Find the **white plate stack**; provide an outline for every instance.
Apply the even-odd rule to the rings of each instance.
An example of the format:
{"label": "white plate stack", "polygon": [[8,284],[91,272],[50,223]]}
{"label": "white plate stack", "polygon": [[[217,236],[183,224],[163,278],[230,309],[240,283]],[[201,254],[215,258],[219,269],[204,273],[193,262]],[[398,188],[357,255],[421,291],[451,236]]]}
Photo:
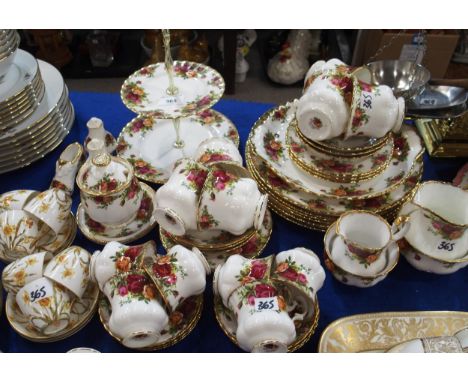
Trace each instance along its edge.
{"label": "white plate stack", "polygon": [[26,166],[43,157],[61,143],[72,127],[74,120],[74,109],[68,97],[68,90],[60,73],[55,67],[43,61],[35,59],[31,54],[18,48],[21,39],[15,30],[0,30],[0,174]]}

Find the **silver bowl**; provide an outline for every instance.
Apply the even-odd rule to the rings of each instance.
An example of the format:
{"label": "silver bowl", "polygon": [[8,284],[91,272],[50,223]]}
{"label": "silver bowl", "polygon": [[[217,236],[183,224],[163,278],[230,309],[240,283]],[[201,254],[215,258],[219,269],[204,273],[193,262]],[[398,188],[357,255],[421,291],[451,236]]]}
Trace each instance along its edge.
{"label": "silver bowl", "polygon": [[389,86],[397,97],[401,96],[408,100],[420,94],[424,89],[430,78],[430,72],[424,67],[411,61],[391,60],[383,60],[369,63],[367,66],[371,72],[373,85],[385,85]]}

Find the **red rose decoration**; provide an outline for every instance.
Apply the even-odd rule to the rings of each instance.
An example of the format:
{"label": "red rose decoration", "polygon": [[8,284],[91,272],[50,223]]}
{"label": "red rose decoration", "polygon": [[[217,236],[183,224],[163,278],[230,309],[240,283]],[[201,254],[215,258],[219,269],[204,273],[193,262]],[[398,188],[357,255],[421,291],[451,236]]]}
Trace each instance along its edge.
{"label": "red rose decoration", "polygon": [[267,266],[264,262],[257,260],[252,263],[252,264],[249,275],[254,278],[257,279],[262,279],[264,276],[266,272]]}
{"label": "red rose decoration", "polygon": [[277,292],[276,289],[272,286],[265,284],[259,284],[255,286],[255,296],[259,298],[263,298],[272,297],[276,296]]}
{"label": "red rose decoration", "polygon": [[159,264],[155,263],[153,266],[153,273],[159,277],[161,277],[160,278],[169,276],[172,273],[171,266],[170,264]]}
{"label": "red rose decoration", "polygon": [[135,247],[130,247],[125,250],[124,254],[125,256],[130,258],[132,262],[140,255],[142,248],[141,246],[133,246]]}
{"label": "red rose decoration", "polygon": [[142,292],[146,282],[146,278],[144,276],[136,274],[132,274],[127,276],[127,286],[128,290],[132,293],[140,293]]}
{"label": "red rose decoration", "polygon": [[298,273],[294,270],[292,268],[287,268],[283,273],[282,271],[281,276],[289,280],[293,281],[297,281],[298,275]]}

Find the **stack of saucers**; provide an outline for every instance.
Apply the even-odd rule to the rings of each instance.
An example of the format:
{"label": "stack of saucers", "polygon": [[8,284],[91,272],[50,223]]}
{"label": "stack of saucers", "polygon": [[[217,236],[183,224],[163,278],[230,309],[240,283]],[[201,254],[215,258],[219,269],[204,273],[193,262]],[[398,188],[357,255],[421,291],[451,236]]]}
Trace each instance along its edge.
{"label": "stack of saucers", "polygon": [[[60,144],[68,133],[74,121],[74,109],[68,98],[68,92],[61,74],[51,65],[41,60],[37,60],[27,52],[17,48],[19,44],[19,35],[14,31],[1,30],[0,35],[0,174],[25,166],[41,158]],[[3,50],[9,54],[2,59]]]}
{"label": "stack of saucers", "polygon": [[349,210],[358,209],[375,212],[392,221],[402,204],[409,198],[420,180],[423,168],[422,155],[424,151],[421,140],[415,130],[409,126],[403,126],[399,134],[390,133],[381,139],[367,139],[360,137],[347,140],[338,139],[319,142],[310,142],[298,133],[296,117],[297,101],[268,110],[254,125],[246,145],[246,158],[247,166],[262,192],[269,194],[269,207],[289,221],[308,228],[324,231],[343,213]]}

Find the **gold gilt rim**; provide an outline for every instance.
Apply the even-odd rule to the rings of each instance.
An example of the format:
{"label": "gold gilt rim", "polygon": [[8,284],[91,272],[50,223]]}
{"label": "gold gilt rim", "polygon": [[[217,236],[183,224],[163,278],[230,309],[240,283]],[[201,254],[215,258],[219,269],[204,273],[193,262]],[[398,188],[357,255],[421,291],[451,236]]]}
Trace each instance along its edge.
{"label": "gold gilt rim", "polygon": [[[196,299],[196,306],[194,315],[192,319],[186,326],[186,327],[179,332],[171,338],[160,344],[155,345],[143,348],[136,348],[131,350],[136,350],[144,352],[151,351],[156,351],[164,349],[175,345],[180,342],[184,339],[191,333],[198,323],[200,319],[203,308],[203,304],[204,300],[203,294],[199,294]],[[98,309],[99,319],[104,328],[111,337],[124,346],[121,338],[111,332],[107,322],[104,321],[102,304],[108,304],[106,297],[101,294],[100,299],[99,307]]]}
{"label": "gold gilt rim", "polygon": [[384,137],[380,138],[379,139],[378,143],[374,143],[374,144],[358,150],[350,149],[344,149],[337,146],[332,146],[321,143],[324,141],[315,141],[311,140],[305,136],[299,128],[298,123],[295,116],[288,126],[289,129],[294,123],[294,127],[298,136],[308,145],[314,149],[325,154],[332,155],[337,155],[345,157],[359,157],[371,155],[377,151],[385,145],[389,140],[393,140],[393,133],[391,132],[387,133]]}
{"label": "gold gilt rim", "polygon": [[[424,153],[424,148],[422,148],[422,152],[415,159],[410,169],[405,177],[400,180],[384,190],[377,193],[361,195],[353,196],[339,196],[327,194],[320,195],[310,191],[308,191],[303,187],[285,180],[283,176],[278,174],[278,172],[271,167],[268,163],[256,154],[253,148],[247,142],[246,149],[246,159],[248,155],[252,155],[256,156],[258,160],[262,162],[271,172],[283,180],[283,182],[289,186],[289,187],[298,189],[303,192],[309,195],[320,198],[321,197],[340,200],[347,200],[351,201],[356,200],[364,200],[376,198],[383,195],[388,194],[392,192],[411,176],[414,172],[416,164],[421,164],[422,160],[422,156]],[[252,152],[248,153],[249,149]]]}
{"label": "gold gilt rim", "polygon": [[[119,243],[124,244],[132,242],[137,240],[141,238],[150,232],[156,227],[157,223],[153,215],[148,222],[148,226],[143,230],[135,232],[134,234],[123,237],[114,237],[105,238],[100,235],[96,235],[87,228],[85,223],[83,223],[87,229],[83,229],[83,226],[80,221],[80,216],[82,212],[84,217],[85,210],[81,203],[80,203],[77,209],[76,218],[77,224],[80,230],[85,237],[91,241],[97,244],[105,245],[111,241],[119,241]],[[154,196],[155,191],[149,186],[144,183],[140,183],[141,187],[149,194],[152,201]]]}
{"label": "gold gilt rim", "polygon": [[55,105],[49,106],[47,112],[40,118],[36,121],[13,136],[11,138],[13,139],[18,137],[16,136],[26,136],[32,129],[33,131],[38,127],[49,121],[52,114],[65,107],[66,104],[70,104],[68,97],[68,90],[64,84],[62,92],[59,99]]}
{"label": "gold gilt rim", "polygon": [[[2,109],[0,109],[0,118],[5,119],[9,117],[13,117],[20,114],[25,112],[30,108],[40,103],[45,92],[45,86],[38,86],[37,89],[32,89],[30,93],[21,100],[15,103],[13,106]],[[1,130],[6,130],[5,128]]]}
{"label": "gold gilt rim", "polygon": [[[393,311],[388,312],[382,312],[358,314],[348,316],[337,319],[326,326],[322,333],[319,341],[318,350],[319,353],[326,353],[326,342],[331,333],[342,325],[342,324],[365,319],[381,319],[390,320],[397,317],[420,318],[428,318],[444,316],[460,316],[464,319],[468,320],[468,312],[458,311],[403,311],[399,312]],[[378,350],[384,350],[383,348]]]}
{"label": "gold gilt rim", "polygon": [[247,241],[253,237],[256,232],[255,229],[251,228],[244,234],[240,236],[242,236],[240,239],[232,240],[227,243],[217,244],[206,244],[199,242],[195,242],[191,241],[184,236],[178,236],[176,237],[168,232],[167,233],[172,241],[175,241],[187,247],[197,247],[200,251],[207,250],[220,251],[224,250],[228,250],[244,245]]}
{"label": "gold gilt rim", "polygon": [[[235,124],[224,114],[213,109],[209,109],[213,112],[222,116],[236,133],[234,140],[235,145],[239,148],[240,138],[238,130]],[[167,179],[162,179],[160,180],[154,176],[152,176],[141,174],[136,171],[135,172],[136,177],[144,181],[149,182],[155,184],[165,184],[167,181]],[[139,114],[125,125],[120,132],[116,140],[117,143],[124,138],[125,133],[123,132],[133,124],[135,120],[142,118],[146,118],[144,114]],[[118,156],[124,159],[129,158],[126,156],[121,154],[117,148],[116,152]],[[186,118],[197,118],[194,116],[189,116]],[[228,138],[232,143],[232,139]]]}
{"label": "gold gilt rim", "polygon": [[[266,214],[268,214],[269,224],[268,228],[263,226],[256,231],[258,235],[265,237],[265,239],[262,244],[258,247],[256,251],[250,254],[243,254],[243,256],[252,259],[257,257],[261,255],[269,242],[273,229],[273,221],[271,211],[267,210]],[[234,254],[238,253],[242,246],[240,246],[224,251],[204,251],[203,254],[209,263],[212,256],[214,255],[218,256],[220,252],[224,252],[226,258]],[[159,230],[159,236],[164,249],[168,252],[174,245],[179,244],[175,241],[171,241],[168,237],[165,236],[165,232],[160,225]],[[267,232],[263,235],[262,233],[266,228]],[[213,271],[215,267],[212,267],[210,263],[211,270]]]}
{"label": "gold gilt rim", "polygon": [[[305,343],[309,341],[312,336],[317,328],[320,314],[319,304],[317,297],[314,300],[314,314],[311,320],[311,324],[309,330],[304,333],[302,337],[296,339],[293,343],[288,346],[288,352],[293,352],[301,348]],[[239,344],[235,336],[224,327],[220,318],[220,310],[226,309],[222,303],[220,297],[215,294],[214,297],[214,304],[213,304],[216,321],[217,321],[219,326],[225,334],[235,345],[239,347]]]}
{"label": "gold gilt rim", "polygon": [[112,160],[124,166],[128,170],[127,179],[114,190],[107,192],[102,192],[93,190],[87,187],[83,182],[83,177],[85,172],[89,170],[91,166],[90,161],[87,165],[83,165],[80,169],[76,178],[76,182],[80,190],[87,195],[94,196],[105,196],[114,195],[119,193],[126,189],[130,184],[134,177],[134,170],[132,165],[128,161],[123,159],[119,157],[112,157]]}
{"label": "gold gilt rim", "polygon": [[325,261],[328,259],[333,265],[337,269],[343,273],[359,279],[368,281],[372,281],[380,277],[388,275],[397,265],[399,261],[400,257],[400,253],[398,245],[395,244],[398,252],[396,259],[394,264],[373,276],[364,276],[358,275],[344,269],[336,264],[331,257],[326,244],[326,240],[330,235],[333,228],[337,224],[333,223],[328,227],[323,238],[324,251],[323,253]]}
{"label": "gold gilt rim", "polygon": [[72,108],[72,113],[69,120],[59,124],[61,128],[58,133],[55,137],[55,139],[49,141],[47,146],[43,147],[31,155],[26,157],[22,157],[21,161],[17,161],[13,166],[9,167],[4,167],[0,168],[0,173],[8,172],[16,169],[24,167],[42,158],[62,143],[63,139],[67,136],[71,129],[73,125],[75,116],[73,106]]}
{"label": "gold gilt rim", "polygon": [[[27,156],[31,150],[36,148],[36,146],[41,146],[55,138],[58,131],[60,127],[61,120],[68,120],[71,115],[71,110],[67,110],[62,116],[56,114],[51,120],[48,125],[44,130],[39,132],[36,136],[24,141],[19,144],[11,144],[6,148],[1,148],[2,152],[0,155],[0,162],[5,159],[10,161],[16,158],[19,158],[23,156]],[[27,146],[28,152],[24,152]]]}
{"label": "gold gilt rim", "polygon": [[[246,144],[246,152],[251,149],[251,153],[260,159],[270,170],[284,181],[284,182],[292,187],[295,187],[310,195],[326,197],[329,198],[343,200],[364,200],[380,196],[388,193],[403,183],[413,171],[415,165],[425,152],[425,148],[421,140],[421,149],[416,155],[409,169],[403,178],[380,192],[374,192],[356,196],[341,196],[326,194],[318,194],[309,190],[293,181],[285,179],[283,175],[278,174],[278,171],[271,166],[269,162],[263,159],[257,152],[252,142],[252,141],[257,129],[267,121],[279,107],[274,107],[273,107],[262,115],[254,124],[249,134]],[[280,107],[291,107],[292,104],[289,102],[285,105]],[[418,134],[415,132],[416,136],[420,139]]]}
{"label": "gold gilt rim", "polygon": [[[262,190],[262,192],[266,192],[270,195],[272,195],[278,199],[285,200],[292,205],[296,207],[304,210],[306,207],[298,203],[298,202],[285,197],[284,195],[277,192],[269,185],[265,183],[261,176],[257,171],[256,166],[251,158],[251,154],[248,146],[246,149],[246,161],[247,167],[255,180],[256,180],[259,186]],[[403,197],[399,199],[394,201],[388,205],[384,205],[383,207],[369,211],[372,211],[378,213],[382,212],[386,210],[392,208],[392,205],[397,205],[399,201],[404,198],[410,193],[414,191],[414,188],[406,192]],[[420,181],[423,170],[423,163],[419,162],[422,168],[416,172],[412,172],[410,176],[418,175],[418,180],[416,183],[417,185]],[[337,217],[345,211],[331,213],[329,214]],[[321,213],[323,212],[312,210],[315,213]],[[291,186],[289,187],[295,188]]]}
{"label": "gold gilt rim", "polygon": [[364,181],[373,179],[380,175],[388,166],[391,160],[391,155],[385,163],[378,168],[374,170],[366,172],[360,173],[342,174],[338,174],[336,175],[331,172],[329,173],[320,171],[313,168],[308,164],[307,164],[294,153],[290,146],[288,148],[289,154],[292,161],[299,167],[304,171],[315,177],[323,179],[327,181],[339,183],[355,184]]}
{"label": "gold gilt rim", "polygon": [[8,36],[8,41],[6,41],[6,43],[1,44],[3,49],[3,51],[0,55],[0,62],[6,59],[18,49],[21,40],[19,34],[15,31],[12,38],[10,40],[10,36]]}
{"label": "gold gilt rim", "polygon": [[[468,224],[460,224],[454,223],[447,219],[442,217],[429,208],[425,207],[414,201],[414,195],[412,201],[411,199],[411,203],[426,211],[427,211],[434,215],[438,218],[446,223],[459,227],[464,227],[468,226]],[[458,189],[467,194],[468,194],[468,190],[465,190],[459,187],[454,186],[452,183],[444,182],[443,181],[429,180],[430,181],[425,181],[420,183],[417,187],[415,191],[415,195],[419,190],[419,189],[423,187],[428,184],[440,184],[450,186],[454,188],[454,189]]]}
{"label": "gold gilt rim", "polygon": [[23,145],[21,144],[27,143],[31,140],[41,135],[51,128],[52,124],[56,124],[60,118],[66,119],[70,113],[72,115],[72,107],[70,102],[61,105],[50,112],[46,116],[40,123],[30,125],[26,128],[13,136],[8,138],[4,138],[0,143],[0,149],[5,147],[10,147],[13,145],[17,146],[18,144]]}
{"label": "gold gilt rim", "polygon": [[[286,136],[286,144],[291,160],[302,169],[312,175],[320,178],[334,182],[352,183],[356,183],[360,181],[373,179],[381,174],[387,167],[391,163],[394,144],[392,140],[391,149],[385,162],[378,166],[367,171],[363,172],[354,171],[350,173],[338,173],[328,170],[322,170],[315,166],[312,162],[308,163],[302,158],[295,153],[291,146],[291,138],[289,134],[290,129],[294,127],[290,125],[287,129]],[[343,158],[335,156],[338,160]],[[363,158],[371,159],[369,156]]]}
{"label": "gold gilt rim", "polygon": [[[187,64],[191,66],[200,67],[204,67],[213,73],[213,77],[219,77],[222,82],[221,86],[217,86],[217,90],[219,90],[219,95],[217,94],[215,98],[211,102],[198,111],[202,111],[210,108],[220,100],[225,91],[225,81],[219,72],[210,66],[200,63],[184,60],[174,60],[173,62],[174,66],[177,62],[182,65]],[[135,110],[135,107],[129,104],[125,99],[124,92],[127,85],[134,80],[134,79],[142,69],[154,68],[161,67],[165,65],[165,64],[161,62],[159,63],[151,64],[147,66],[140,68],[135,71],[126,79],[122,85],[120,92],[120,96],[123,103],[128,109],[138,114],[147,115],[152,115],[155,113],[152,111],[141,111]],[[161,119],[175,119],[173,115],[168,115],[171,113],[164,112],[164,116],[158,117]],[[188,112],[189,113],[184,113],[178,112],[179,116],[175,118],[183,118],[189,116],[194,113]]]}
{"label": "gold gilt rim", "polygon": [[[12,312],[10,311],[10,307],[8,303],[5,304],[5,311],[7,319],[10,325],[16,333],[17,333],[22,337],[33,342],[42,343],[50,343],[60,341],[65,339],[75,334],[85,327],[89,323],[93,317],[98,307],[99,295],[99,290],[97,284],[91,284],[88,288],[93,285],[93,290],[89,293],[94,293],[92,302],[91,307],[87,313],[82,316],[84,318],[76,326],[64,332],[59,332],[55,335],[47,336],[47,337],[38,335],[34,336],[29,332],[23,331],[12,323],[11,318]],[[9,292],[7,299],[13,298],[11,294]]]}
{"label": "gold gilt rim", "polygon": [[[62,125],[68,124],[73,116],[73,112],[71,108],[61,115],[55,115],[46,128],[35,137],[35,140],[26,141],[19,147],[16,145],[11,145],[10,149],[6,150],[2,148],[2,153],[0,156],[0,162],[6,160],[10,162],[16,160],[29,157],[32,151],[42,149],[44,145],[54,141],[62,130]],[[5,166],[0,165],[0,169]],[[24,151],[27,147],[27,152]]]}
{"label": "gold gilt rim", "polygon": [[45,88],[45,85],[42,79],[39,69],[38,68],[36,75],[32,78],[31,82],[22,89],[15,94],[4,100],[0,104],[0,111],[4,112],[8,110],[14,109],[20,105],[24,104],[29,98],[33,97],[35,93],[39,92],[43,88]]}

